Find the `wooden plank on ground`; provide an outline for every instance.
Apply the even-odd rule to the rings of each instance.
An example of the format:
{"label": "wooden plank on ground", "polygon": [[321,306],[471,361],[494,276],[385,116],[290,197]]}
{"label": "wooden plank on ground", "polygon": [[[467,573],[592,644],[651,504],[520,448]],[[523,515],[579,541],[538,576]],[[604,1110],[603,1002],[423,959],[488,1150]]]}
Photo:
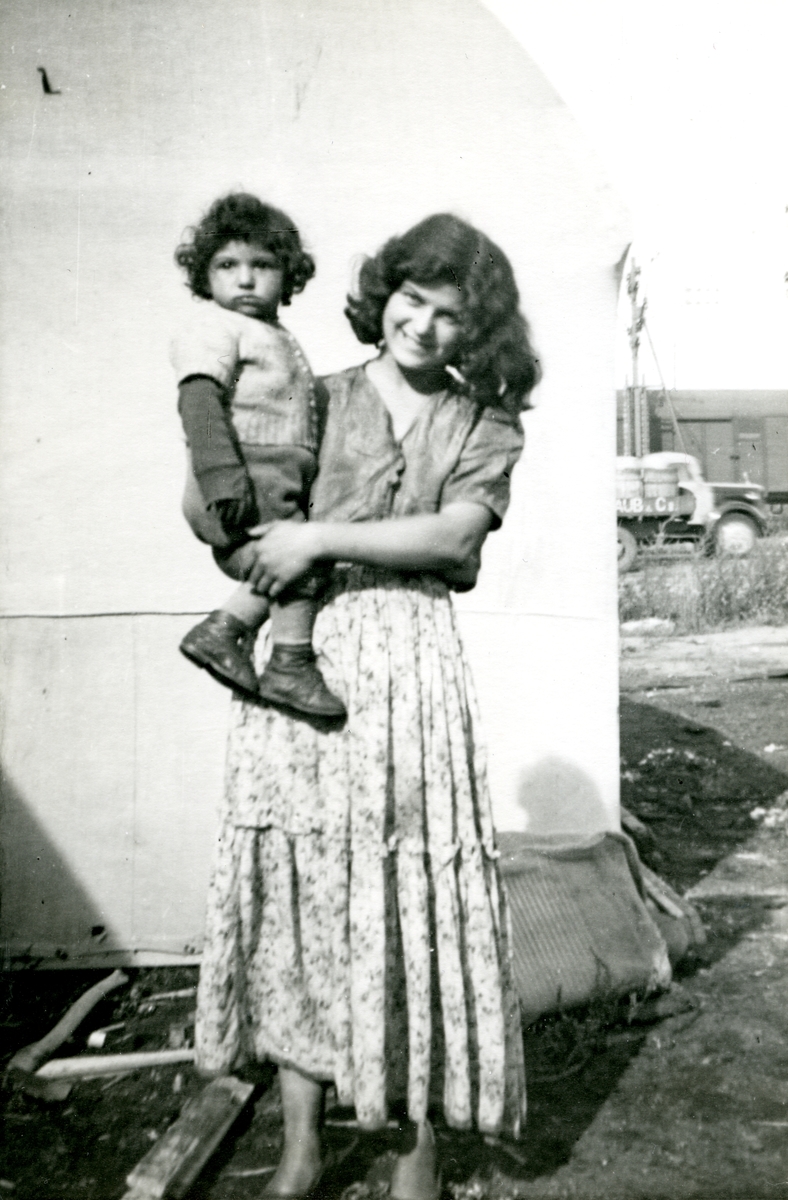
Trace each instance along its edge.
{"label": "wooden plank on ground", "polygon": [[102,1055],[82,1055],[68,1058],[52,1059],[35,1072],[33,1078],[39,1080],[72,1079],[87,1078],[153,1067],[166,1066],[194,1060],[194,1049],[184,1047],[180,1049],[170,1049]]}
{"label": "wooden plank on ground", "polygon": [[128,1191],[122,1200],[161,1200],[165,1196],[177,1200],[185,1194],[246,1104],[253,1090],[253,1085],[242,1082],[232,1076],[223,1076],[211,1082],[198,1096],[187,1102],[179,1116],[159,1141],[140,1161],[127,1177]]}

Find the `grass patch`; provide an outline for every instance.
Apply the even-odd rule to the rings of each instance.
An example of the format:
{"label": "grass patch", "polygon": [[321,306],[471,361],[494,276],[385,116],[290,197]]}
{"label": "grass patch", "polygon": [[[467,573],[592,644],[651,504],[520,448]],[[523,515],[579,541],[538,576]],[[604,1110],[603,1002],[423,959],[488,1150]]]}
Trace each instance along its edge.
{"label": "grass patch", "polygon": [[757,543],[752,553],[744,559],[695,557],[678,563],[645,562],[642,570],[621,576],[619,580],[619,617],[622,622],[655,617],[672,621],[678,633],[702,632],[742,624],[788,624],[788,541],[782,538],[767,538]]}

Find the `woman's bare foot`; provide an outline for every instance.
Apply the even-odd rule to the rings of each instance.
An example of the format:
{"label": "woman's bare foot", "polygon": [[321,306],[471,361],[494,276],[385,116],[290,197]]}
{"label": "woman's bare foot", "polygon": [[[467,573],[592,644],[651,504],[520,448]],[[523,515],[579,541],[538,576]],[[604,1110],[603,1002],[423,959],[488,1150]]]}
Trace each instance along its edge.
{"label": "woman's bare foot", "polygon": [[280,1068],[279,1077],[284,1119],[284,1150],[276,1171],[262,1194],[272,1200],[278,1197],[296,1198],[307,1196],[319,1179],[323,1162],[320,1133],[323,1104],[323,1086],[289,1068]]}
{"label": "woman's bare foot", "polygon": [[392,1200],[437,1200],[439,1193],[439,1183],[437,1167],[437,1154],[433,1130],[429,1122],[425,1121],[417,1126],[417,1141],[415,1149],[407,1154],[398,1157],[392,1176],[390,1196]]}
{"label": "woman's bare foot", "polygon": [[298,1197],[308,1195],[321,1173],[322,1161],[320,1139],[311,1140],[285,1145],[281,1159],[274,1174],[265,1188],[264,1196],[272,1199],[276,1197]]}

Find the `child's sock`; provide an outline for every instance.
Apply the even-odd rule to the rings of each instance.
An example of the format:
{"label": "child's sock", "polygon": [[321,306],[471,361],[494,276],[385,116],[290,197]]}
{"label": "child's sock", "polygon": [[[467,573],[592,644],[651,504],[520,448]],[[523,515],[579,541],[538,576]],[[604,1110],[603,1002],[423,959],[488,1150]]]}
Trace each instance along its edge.
{"label": "child's sock", "polygon": [[273,648],[271,657],[260,679],[258,688],[260,697],[269,703],[301,714],[336,719],[346,716],[345,705],[328,688],[316,664],[316,657],[312,648],[312,629],[315,613],[315,604],[312,600],[298,599],[286,604],[273,603],[271,613]]}
{"label": "child's sock", "polygon": [[221,683],[245,694],[257,698],[258,682],[252,658],[253,649],[257,634],[268,615],[270,608],[268,600],[255,594],[247,584],[241,584],[220,609],[216,610],[187,633],[180,645],[181,652],[197,665],[205,669]]}
{"label": "child's sock", "polygon": [[274,645],[285,644],[291,645],[307,644],[311,645],[314,621],[316,613],[316,605],[314,601],[306,598],[297,598],[283,605],[275,601],[271,605],[271,635]]}
{"label": "child's sock", "polygon": [[254,592],[249,584],[242,583],[222,605],[220,610],[234,616],[249,628],[257,632],[265,621],[271,610],[271,605],[267,598]]}

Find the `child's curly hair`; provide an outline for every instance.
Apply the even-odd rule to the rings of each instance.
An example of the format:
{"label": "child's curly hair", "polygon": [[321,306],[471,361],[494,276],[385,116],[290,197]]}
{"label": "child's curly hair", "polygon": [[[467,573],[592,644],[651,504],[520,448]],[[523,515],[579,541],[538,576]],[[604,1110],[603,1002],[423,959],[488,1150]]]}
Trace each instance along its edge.
{"label": "child's curly hair", "polygon": [[231,193],[216,200],[195,227],[186,231],[185,239],[176,249],[174,261],[186,271],[188,286],[194,294],[206,299],[211,299],[207,270],[215,253],[230,242],[235,241],[256,245],[275,254],[284,274],[281,301],[281,305],[288,305],[293,294],[301,292],[315,272],[315,261],[304,249],[297,228],[286,214],[248,193]]}
{"label": "child's curly hair", "polygon": [[528,396],[541,377],[541,369],[530,342],[529,328],[519,309],[519,295],[511,266],[505,254],[482,233],[450,213],[429,216],[401,236],[392,237],[375,256],[365,259],[360,270],[356,293],[349,295],[345,313],[360,342],[378,344],[382,337],[382,316],[389,297],[407,280],[426,286],[456,285],[462,292],[462,340],[452,364],[460,374],[468,394],[480,405],[497,405],[515,414],[530,406]]}

